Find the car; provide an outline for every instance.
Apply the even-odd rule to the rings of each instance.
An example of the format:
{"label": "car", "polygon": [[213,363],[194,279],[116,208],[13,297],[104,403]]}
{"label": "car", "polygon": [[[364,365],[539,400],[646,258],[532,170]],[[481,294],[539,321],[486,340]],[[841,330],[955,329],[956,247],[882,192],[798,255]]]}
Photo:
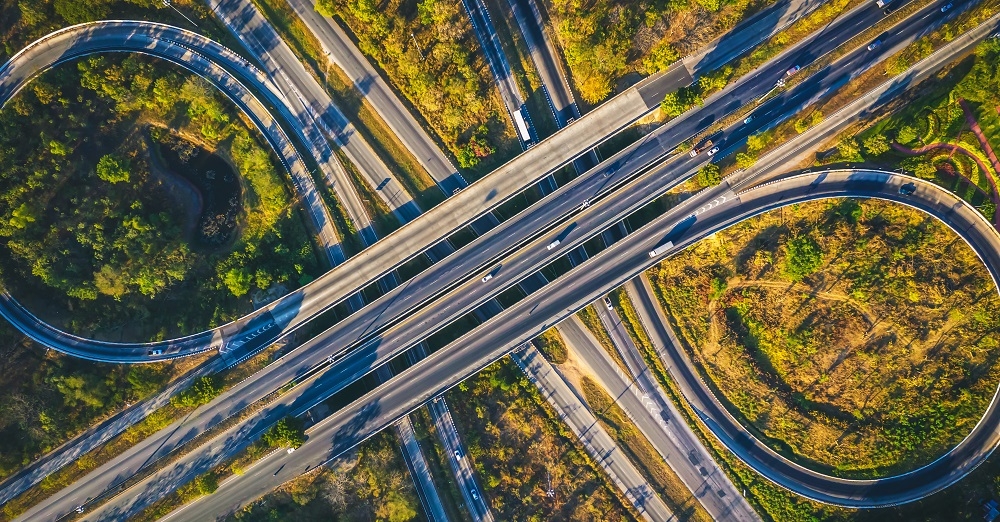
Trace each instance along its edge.
{"label": "car", "polygon": [[753,115],[749,115],[743,120],[743,124],[748,124],[754,120],[754,116]]}
{"label": "car", "polygon": [[461,459],[462,457],[461,452],[459,449],[455,449],[454,452],[456,459]]}
{"label": "car", "polygon": [[75,509],[76,514],[77,513],[84,513],[84,508],[82,505],[77,507]]}
{"label": "car", "polygon": [[148,352],[149,357],[150,356],[158,356],[163,354],[163,350],[161,349],[153,349]]}
{"label": "car", "polygon": [[557,239],[548,244],[547,249],[547,250],[551,250],[558,246],[561,242],[559,239]]}
{"label": "car", "polygon": [[873,42],[867,46],[867,51],[872,51],[878,48],[881,44],[882,43],[880,39],[878,39]]}
{"label": "car", "polygon": [[951,9],[953,7],[953,3],[949,2],[949,3],[941,7],[940,10],[941,13],[944,13]]}
{"label": "car", "polygon": [[474,489],[471,491],[471,495],[474,500],[478,500],[479,498],[478,492]]}
{"label": "car", "polygon": [[797,65],[795,65],[786,71],[785,75],[787,76],[791,76],[795,74],[800,70],[801,70],[801,66]]}
{"label": "car", "polygon": [[721,149],[717,146],[714,147],[708,151],[708,155],[711,156],[717,153]]}
{"label": "car", "polygon": [[287,453],[290,454],[294,452],[295,450],[295,448],[294,447],[290,447],[287,449]]}
{"label": "car", "polygon": [[486,283],[487,282],[493,278],[493,274],[492,273],[488,273],[487,275],[483,277],[481,281],[484,283]]}
{"label": "car", "polygon": [[589,198],[582,203],[580,210],[583,210],[589,207],[591,202]]}
{"label": "car", "polygon": [[913,182],[911,182],[901,186],[899,190],[899,194],[908,196],[914,193],[916,186]]}
{"label": "car", "polygon": [[604,298],[604,303],[607,308],[609,311],[613,311],[613,308],[611,300],[607,297]]}

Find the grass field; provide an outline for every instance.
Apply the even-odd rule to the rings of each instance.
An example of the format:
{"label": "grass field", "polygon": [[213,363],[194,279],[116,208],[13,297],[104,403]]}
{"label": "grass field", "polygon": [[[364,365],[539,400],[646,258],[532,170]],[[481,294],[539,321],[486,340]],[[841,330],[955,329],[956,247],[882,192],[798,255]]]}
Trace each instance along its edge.
{"label": "grass field", "polygon": [[908,470],[934,459],[965,436],[983,412],[1000,379],[995,350],[998,330],[996,290],[973,252],[941,223],[904,207],[871,201],[838,200],[791,207],[744,222],[660,265],[651,276],[691,356],[729,409],[780,452],[809,467],[847,477],[869,477]]}

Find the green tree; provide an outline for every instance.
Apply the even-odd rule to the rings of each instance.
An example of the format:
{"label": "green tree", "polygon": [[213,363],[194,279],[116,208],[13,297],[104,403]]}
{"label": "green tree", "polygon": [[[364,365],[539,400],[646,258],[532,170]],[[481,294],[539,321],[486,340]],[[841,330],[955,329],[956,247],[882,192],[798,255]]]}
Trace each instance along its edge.
{"label": "green tree", "polygon": [[721,171],[718,165],[714,163],[708,163],[700,168],[695,176],[695,181],[701,188],[714,186],[719,184],[721,180]]}
{"label": "green tree", "polygon": [[916,140],[917,136],[917,131],[913,126],[909,125],[904,125],[899,128],[897,135],[896,141],[902,144],[912,144]]}
{"label": "green tree", "polygon": [[701,106],[703,101],[697,87],[681,87],[680,89],[667,94],[661,102],[661,110],[665,116],[672,118],[678,116],[694,106]]}
{"label": "green tree", "polygon": [[268,446],[276,448],[282,447],[297,448],[301,446],[305,440],[304,427],[302,421],[297,418],[288,416],[280,420],[267,431],[261,438]]}
{"label": "green tree", "polygon": [[881,134],[875,134],[865,139],[863,143],[864,148],[867,154],[871,156],[878,156],[887,152],[890,150],[889,144],[887,138]]}
{"label": "green tree", "polygon": [[811,274],[822,265],[823,253],[817,242],[809,236],[802,235],[789,239],[785,246],[785,258],[783,272],[786,277],[793,281],[799,281]]}
{"label": "green tree", "polygon": [[96,172],[99,178],[110,183],[128,182],[130,179],[130,162],[126,159],[124,159],[112,154],[108,154],[101,157],[96,167]]}
{"label": "green tree", "polygon": [[643,69],[646,74],[653,74],[665,70],[680,58],[680,56],[676,49],[666,41],[660,41],[642,61]]}
{"label": "green tree", "polygon": [[185,390],[171,398],[170,403],[176,407],[183,408],[193,408],[210,402],[222,392],[222,387],[220,382],[213,376],[205,376],[198,379],[190,386]]}
{"label": "green tree", "polygon": [[235,297],[241,297],[249,292],[253,280],[253,276],[241,267],[234,267],[227,270],[223,277],[223,283]]}

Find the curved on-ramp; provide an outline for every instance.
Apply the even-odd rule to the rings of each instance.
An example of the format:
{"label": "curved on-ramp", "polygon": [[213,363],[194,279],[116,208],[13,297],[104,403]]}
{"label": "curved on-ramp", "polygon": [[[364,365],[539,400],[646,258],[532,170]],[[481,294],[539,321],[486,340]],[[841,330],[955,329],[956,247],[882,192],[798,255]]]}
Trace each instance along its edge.
{"label": "curved on-ramp", "polygon": [[[147,54],[176,64],[213,83],[249,117],[268,141],[306,201],[320,197],[314,186],[306,186],[301,180],[309,178],[309,170],[288,136],[269,110],[274,110],[287,122],[295,121],[280,93],[271,86],[266,76],[237,54],[218,43],[199,34],[167,25],[143,21],[100,21],[72,26],[49,34],[25,47],[0,68],[0,108],[4,105],[35,77],[58,64],[96,53],[125,52]],[[0,294],[0,314],[26,335],[41,344],[74,356],[95,361],[119,363],[144,363],[187,356],[215,349],[231,352],[238,357],[274,339],[277,333],[285,330],[302,311],[305,289],[300,289],[275,303],[224,326],[176,339],[145,343],[120,343],[88,339],[62,331],[36,317],[5,292]],[[336,237],[322,237],[333,233],[328,223],[315,223],[325,244],[336,244]],[[270,109],[256,97],[262,94]]]}
{"label": "curved on-ramp", "polygon": [[[705,383],[676,342],[665,342],[673,374],[681,385],[683,393],[701,419],[726,447],[752,468],[777,484],[795,493],[820,502],[854,508],[886,507],[916,501],[948,487],[967,475],[987,458],[1000,441],[1000,406],[998,402],[999,386],[983,416],[969,434],[956,446],[933,462],[907,473],[878,479],[860,480],[835,477],[808,469],[783,457],[749,433],[722,405]],[[968,203],[934,184],[912,177],[890,172],[846,170],[804,174],[779,179],[735,193],[735,211],[726,211],[726,201],[706,210],[697,219],[703,223],[691,227],[692,236],[682,232],[677,238],[679,248],[670,252],[675,253],[704,237],[767,211],[807,201],[844,197],[875,198],[899,203],[922,211],[938,219],[964,239],[985,265],[995,286],[1000,278],[1000,234],[981,214]]]}

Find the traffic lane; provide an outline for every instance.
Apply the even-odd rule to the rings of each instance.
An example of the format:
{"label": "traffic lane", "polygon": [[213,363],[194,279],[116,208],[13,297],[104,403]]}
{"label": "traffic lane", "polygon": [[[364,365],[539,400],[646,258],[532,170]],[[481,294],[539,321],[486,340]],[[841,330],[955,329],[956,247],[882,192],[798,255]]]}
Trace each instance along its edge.
{"label": "traffic lane", "polygon": [[[663,238],[663,229],[679,230],[668,225],[677,222],[675,213],[668,213],[635,233],[630,241],[619,242],[575,270],[571,282],[557,282],[547,291],[534,293],[466,335],[399,374],[391,386],[382,385],[315,426],[309,435],[311,440],[326,440],[315,454],[292,455],[292,459],[302,458],[313,465],[340,454],[391,422],[453,386],[590,302],[603,291],[614,287],[650,266],[656,260],[651,260],[647,252]],[[829,486],[842,491],[840,502],[852,502],[852,495],[863,496],[872,491],[872,487],[841,482],[837,479],[826,478],[834,482]],[[807,193],[802,200],[837,197],[841,194],[836,190],[824,192],[802,183],[795,189]],[[732,224],[730,220],[716,218],[714,226],[705,226],[710,215],[701,220],[702,237]],[[851,193],[873,196],[871,183],[860,183],[855,179],[848,182]],[[932,187],[926,192],[937,200],[948,200],[953,197],[939,188]],[[731,213],[733,206],[703,205],[700,209],[714,210],[713,214]],[[688,207],[705,203],[705,198],[714,196],[719,201],[718,192],[709,190],[704,197],[689,199]],[[893,191],[884,191],[885,183],[878,194],[893,199]],[[679,246],[690,241],[690,237],[677,236]],[[766,210],[762,208],[742,213],[747,216]],[[787,201],[788,193],[771,196]],[[988,422],[1000,421],[994,414],[987,417]],[[742,447],[733,444],[732,450],[742,454]],[[965,215],[964,218],[983,220],[973,215]],[[943,475],[935,474],[929,480],[937,480]],[[987,437],[995,438],[997,434],[987,433]],[[953,463],[954,457],[943,460]],[[814,185],[824,185],[822,179]],[[767,467],[757,467],[766,473]],[[875,487],[886,481],[876,481]],[[973,227],[968,230],[983,232]]]}
{"label": "traffic lane", "polygon": [[[1000,422],[1000,412],[994,402],[967,438],[939,460],[910,474],[872,481],[852,481],[827,477],[792,464],[780,457],[748,434],[714,399],[706,389],[699,392],[701,416],[725,444],[754,468],[773,470],[767,476],[784,487],[817,500],[860,507],[872,507],[913,500],[915,488],[922,496],[942,489],[962,476],[988,454],[997,443],[998,435],[994,429]],[[755,202],[742,205],[756,210],[742,213],[741,218],[731,213],[706,227],[721,228],[767,210],[822,197],[841,197],[854,194],[865,194],[905,204],[959,224],[959,230],[967,234],[965,239],[978,238],[969,243],[985,263],[996,283],[996,269],[1000,266],[1000,243],[995,232],[974,209],[941,194],[941,189],[928,187],[925,183],[899,176],[854,177],[841,175],[841,179],[831,180],[819,174],[812,177],[813,182],[807,185],[795,180],[802,185],[797,196],[783,190],[790,182],[775,182],[752,192]],[[685,357],[672,357],[672,367],[685,371],[684,380],[689,391],[698,391],[700,381]],[[902,196],[898,190],[908,182],[916,185],[916,195]],[[803,492],[803,486],[811,489]]]}
{"label": "traffic lane", "polygon": [[458,171],[433,140],[413,117],[408,110],[336,22],[324,17],[315,11],[314,3],[307,0],[288,0],[289,4],[320,42],[328,59],[332,61],[350,77],[354,85],[372,105],[381,117],[434,179],[445,194],[449,197],[454,190],[463,188],[467,183]]}
{"label": "traffic lane", "polygon": [[955,8],[945,15],[940,14],[940,2],[931,4],[916,13],[908,20],[877,37],[882,43],[879,48],[869,51],[866,46],[861,46],[814,74],[791,90],[784,91],[763,103],[752,111],[753,120],[747,124],[738,124],[732,127],[725,142],[731,144],[738,143],[747,136],[764,131],[772,127],[785,116],[798,111],[832,90],[846,84],[875,63],[893,54],[915,40],[933,31],[936,27],[957,15],[970,6],[975,4],[975,0],[958,0]]}
{"label": "traffic lane", "polygon": [[475,480],[474,472],[458,436],[457,430],[449,411],[440,396],[427,404],[431,414],[440,439],[444,444],[450,466],[458,484],[466,506],[470,509],[472,517],[476,520],[485,520],[492,521],[493,517]]}
{"label": "traffic lane", "polygon": [[589,408],[538,350],[529,344],[519,351],[511,352],[510,357],[521,369],[576,437],[585,450],[630,502],[642,518],[656,522],[674,520],[674,515],[652,487],[614,440],[600,424]]}
{"label": "traffic lane", "polygon": [[682,419],[671,402],[664,404],[655,391],[642,390],[609,359],[602,348],[575,318],[570,318],[558,326],[570,349],[574,351],[585,361],[617,403],[625,410],[642,434],[677,475],[692,494],[715,520],[759,520],[756,514],[735,487],[721,471],[702,445],[685,426]]}

